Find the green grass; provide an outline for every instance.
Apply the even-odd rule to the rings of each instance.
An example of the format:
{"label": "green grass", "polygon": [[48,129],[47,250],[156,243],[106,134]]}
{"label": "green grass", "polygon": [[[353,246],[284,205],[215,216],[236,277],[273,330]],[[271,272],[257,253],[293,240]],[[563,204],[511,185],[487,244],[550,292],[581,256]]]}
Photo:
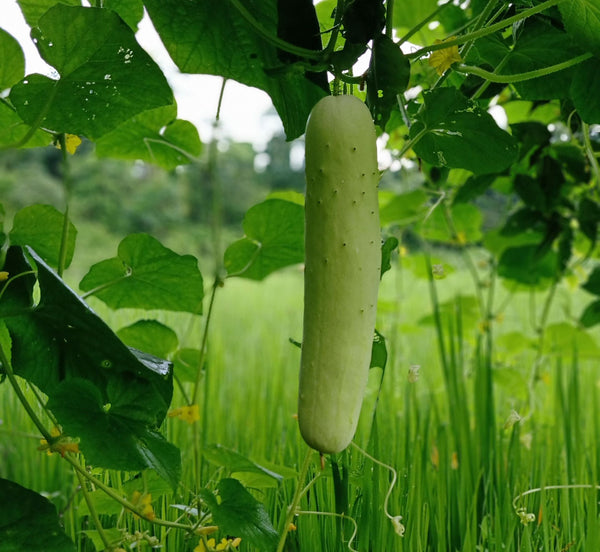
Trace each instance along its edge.
{"label": "green grass", "polygon": [[[317,478],[300,503],[301,514],[293,520],[298,529],[289,533],[286,551],[340,550],[387,551],[590,551],[600,549],[597,490],[588,488],[557,489],[527,494],[517,504],[537,518],[524,526],[513,507],[513,498],[526,491],[556,485],[596,484],[600,470],[600,410],[594,348],[580,337],[574,349],[569,340],[558,349],[560,333],[545,341],[546,349],[541,357],[535,349],[539,336],[535,331],[545,294],[536,294],[535,309],[528,293],[515,293],[501,317],[488,328],[481,326],[477,303],[470,299],[475,289],[459,259],[451,257],[458,270],[435,284],[434,311],[427,279],[417,279],[404,263],[383,278],[378,328],[386,338],[389,356],[372,425],[369,418],[380,374],[373,370],[365,417],[355,441],[379,462],[363,456],[355,447],[328,459],[322,472],[317,454],[312,455],[307,481]],[[180,491],[154,500],[157,515],[173,520],[178,515],[171,503],[191,503],[199,486],[194,476],[193,433],[205,445],[218,443],[287,476],[280,486],[245,480],[265,507],[276,527],[281,525],[298,483],[297,474],[307,451],[294,420],[300,352],[288,339],[301,340],[302,274],[291,268],[260,283],[231,280],[218,290],[209,337],[209,350],[201,397],[203,420],[191,427],[177,419],[167,420],[165,434],[182,449],[184,471]],[[68,534],[76,538],[81,551],[92,549],[79,530],[91,528],[89,518],[78,515],[77,481],[63,460],[37,451],[38,436],[6,383],[0,386],[0,475],[48,495],[60,512]],[[199,347],[203,321],[169,313],[109,312],[98,302],[92,304],[115,329],[154,314],[178,331],[182,346]],[[168,552],[192,550],[199,541],[128,518],[101,516],[106,527],[119,523],[131,532],[138,528],[153,530]],[[547,321],[549,325],[566,320],[565,312],[579,313],[586,298],[561,285]],[[200,485],[211,488],[229,469],[204,460]],[[126,478],[125,474],[106,473],[99,476],[118,488]],[[403,516],[404,537],[397,536],[389,516]],[[502,306],[510,291],[497,287],[494,304]],[[410,365],[420,365],[419,380],[411,382],[408,377]],[[383,511],[394,473],[378,461],[392,468],[398,477]],[[530,377],[534,363],[539,365],[539,379],[532,383]],[[507,423],[513,410],[522,417],[513,425]],[[184,400],[176,390],[174,407]],[[244,541],[239,550],[253,550]],[[327,514],[344,513],[344,519]]]}

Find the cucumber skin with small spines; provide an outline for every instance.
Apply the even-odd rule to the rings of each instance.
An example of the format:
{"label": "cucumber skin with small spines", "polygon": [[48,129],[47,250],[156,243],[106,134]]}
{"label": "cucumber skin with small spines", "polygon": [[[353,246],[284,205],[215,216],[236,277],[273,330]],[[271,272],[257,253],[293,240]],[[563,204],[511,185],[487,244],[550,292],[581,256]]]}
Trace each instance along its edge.
{"label": "cucumber skin with small spines", "polygon": [[355,96],[327,96],[319,101],[312,110],[307,124],[305,144],[306,200],[305,205],[305,273],[303,334],[298,403],[298,418],[301,434],[308,445],[322,453],[335,453],[347,448],[355,433],[368,376],[375,325],[381,262],[381,244],[378,205],[378,170],[375,128],[367,106]]}

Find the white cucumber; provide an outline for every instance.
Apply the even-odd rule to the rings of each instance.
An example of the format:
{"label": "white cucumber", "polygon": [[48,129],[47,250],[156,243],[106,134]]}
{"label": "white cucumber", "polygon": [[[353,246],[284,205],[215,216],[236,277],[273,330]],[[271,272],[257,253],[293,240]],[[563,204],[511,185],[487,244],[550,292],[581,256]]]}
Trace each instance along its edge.
{"label": "white cucumber", "polygon": [[305,146],[306,192],[305,215],[305,274],[303,336],[299,388],[298,417],[301,434],[309,446],[323,453],[335,453],[347,448],[355,433],[368,376],[375,325],[381,261],[381,244],[378,205],[378,169],[375,130],[369,110],[357,97],[345,96],[326,96],[314,106],[307,124]]}

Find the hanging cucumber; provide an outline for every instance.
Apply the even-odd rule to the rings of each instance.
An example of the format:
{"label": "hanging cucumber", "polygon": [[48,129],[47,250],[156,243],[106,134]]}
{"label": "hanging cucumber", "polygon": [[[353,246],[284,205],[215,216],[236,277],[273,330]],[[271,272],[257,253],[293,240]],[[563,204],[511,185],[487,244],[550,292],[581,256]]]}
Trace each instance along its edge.
{"label": "hanging cucumber", "polygon": [[303,334],[299,389],[298,417],[301,434],[309,446],[323,453],[339,452],[348,446],[355,433],[368,376],[375,323],[381,260],[380,230],[378,208],[378,172],[375,129],[367,106],[354,96],[326,96],[314,106],[307,124],[305,146],[306,194],[305,213],[305,284]]}

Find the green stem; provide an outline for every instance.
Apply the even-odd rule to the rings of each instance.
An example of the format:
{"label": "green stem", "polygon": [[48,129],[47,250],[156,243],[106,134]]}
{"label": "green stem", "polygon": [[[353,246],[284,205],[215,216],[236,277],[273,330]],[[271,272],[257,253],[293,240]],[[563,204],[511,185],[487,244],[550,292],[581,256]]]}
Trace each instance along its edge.
{"label": "green stem", "polygon": [[557,64],[526,72],[507,75],[502,75],[492,72],[487,71],[478,67],[462,64],[458,64],[454,66],[455,70],[461,73],[471,74],[486,79],[491,82],[508,84],[537,78],[551,74],[560,71],[578,64],[592,57],[592,53],[586,53]]}
{"label": "green stem", "polygon": [[[489,0],[479,16],[475,24],[474,29],[471,33],[480,31],[488,22],[488,18],[490,15],[498,0]],[[467,42],[463,46],[460,53],[463,59],[466,58],[475,40],[474,37]]]}
{"label": "green stem", "polygon": [[110,487],[84,470],[79,464],[69,453],[65,453],[64,458],[72,466],[75,471],[98,488],[104,492],[112,499],[128,510],[132,512],[149,523],[176,529],[180,529],[191,532],[194,526],[170,521],[157,518],[149,518],[142,513],[131,503],[118,494]]}
{"label": "green stem", "polygon": [[316,60],[320,60],[323,55],[322,51],[318,51],[299,47],[281,39],[273,34],[247,10],[240,0],[229,0],[238,12],[254,30],[263,38],[278,48],[282,50],[306,59]]}
{"label": "green stem", "polygon": [[11,362],[9,360],[1,344],[0,345],[0,362],[4,368],[5,373],[9,381],[19,400],[30,418],[48,444],[50,444],[55,440],[45,426],[41,421],[22,391],[14,373]]}
{"label": "green stem", "polygon": [[546,1],[534,7],[530,8],[490,26],[471,32],[453,39],[431,45],[425,46],[406,56],[411,59],[419,58],[425,54],[430,52],[447,48],[451,46],[463,44],[489,35],[505,28],[514,23],[525,19],[559,4],[566,0],[546,0]]}
{"label": "green stem", "polygon": [[553,282],[549,290],[544,303],[540,317],[539,323],[536,329],[538,336],[537,351],[533,364],[531,376],[529,384],[530,402],[530,407],[532,413],[533,411],[533,403],[534,389],[536,384],[539,379],[539,370],[543,357],[545,341],[545,337],[546,327],[551,307],[558,287],[559,279],[557,276]]}
{"label": "green stem", "polygon": [[582,129],[585,152],[591,167],[592,173],[596,184],[596,188],[600,187],[600,167],[595,153],[592,146],[590,138],[590,129],[587,123],[582,122]]}
{"label": "green stem", "polygon": [[68,245],[70,226],[69,211],[71,191],[72,184],[70,170],[69,154],[66,147],[66,138],[64,133],[59,136],[59,141],[61,148],[62,156],[63,178],[63,187],[65,195],[65,209],[59,253],[59,257],[57,271],[58,276],[62,277],[67,263]]}
{"label": "green stem", "polygon": [[78,472],[76,472],[77,477],[85,500],[93,522],[106,550],[110,552],[112,548],[111,544],[107,536],[101,523],[93,502],[86,487],[86,483],[82,475]]}
{"label": "green stem", "polygon": [[303,483],[307,476],[313,452],[313,449],[309,448],[304,459],[299,475],[298,482],[292,501],[288,509],[284,524],[276,552],[283,552],[290,526],[296,514],[297,509],[301,499],[308,487],[303,487]]}

